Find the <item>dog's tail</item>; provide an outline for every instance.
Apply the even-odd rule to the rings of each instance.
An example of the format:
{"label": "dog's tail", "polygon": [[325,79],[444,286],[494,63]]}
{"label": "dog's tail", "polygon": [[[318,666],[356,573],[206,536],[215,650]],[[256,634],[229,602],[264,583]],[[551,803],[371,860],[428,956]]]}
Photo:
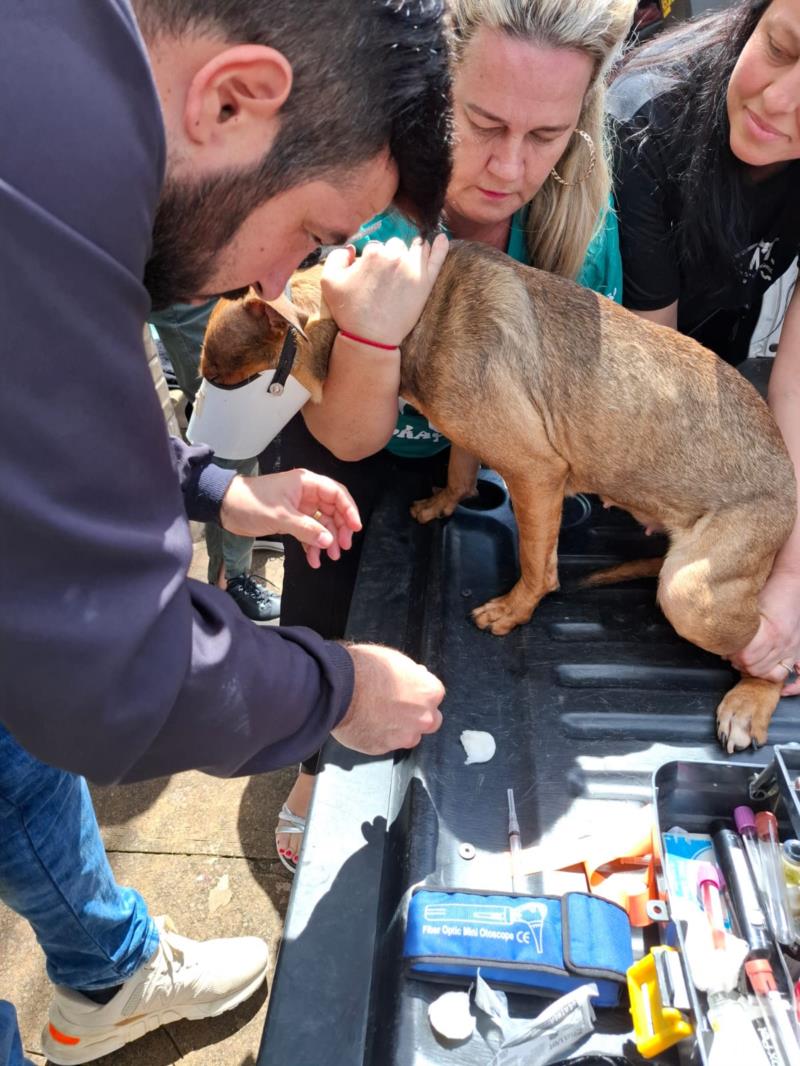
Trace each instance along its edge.
{"label": "dog's tail", "polygon": [[613,567],[594,572],[579,582],[579,587],[593,587],[631,580],[636,578],[658,576],[664,561],[663,557],[655,557],[627,562]]}

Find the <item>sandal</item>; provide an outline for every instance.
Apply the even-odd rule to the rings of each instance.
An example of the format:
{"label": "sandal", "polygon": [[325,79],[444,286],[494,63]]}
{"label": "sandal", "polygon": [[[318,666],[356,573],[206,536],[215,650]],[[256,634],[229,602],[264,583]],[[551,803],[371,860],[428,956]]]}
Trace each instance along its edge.
{"label": "sandal", "polygon": [[276,837],[282,834],[299,836],[298,845],[294,853],[278,849],[278,857],[284,867],[294,874],[297,867],[297,860],[292,857],[295,853],[299,857],[302,836],[306,827],[306,819],[294,814],[285,803],[279,812],[278,821],[275,829]]}

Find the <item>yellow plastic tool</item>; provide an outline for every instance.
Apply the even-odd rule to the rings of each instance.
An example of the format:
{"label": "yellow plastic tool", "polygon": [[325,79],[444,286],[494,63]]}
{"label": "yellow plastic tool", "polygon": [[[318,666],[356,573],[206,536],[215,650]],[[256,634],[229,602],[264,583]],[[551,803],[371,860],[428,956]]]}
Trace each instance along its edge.
{"label": "yellow plastic tool", "polygon": [[673,978],[680,973],[679,981],[683,983],[679,953],[671,947],[654,947],[651,953],[632,965],[627,972],[627,980],[636,1046],[642,1056],[649,1059],[659,1054],[683,1039],[692,1036],[693,1028],[680,1009],[674,1005],[676,989]]}

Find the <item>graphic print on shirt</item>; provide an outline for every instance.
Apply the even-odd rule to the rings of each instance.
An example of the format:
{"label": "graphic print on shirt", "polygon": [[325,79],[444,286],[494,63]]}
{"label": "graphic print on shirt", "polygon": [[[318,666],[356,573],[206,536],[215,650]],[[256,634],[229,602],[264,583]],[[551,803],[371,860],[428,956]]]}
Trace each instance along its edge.
{"label": "graphic print on shirt", "polygon": [[742,271],[742,283],[746,284],[757,275],[767,282],[772,282],[774,278],[775,266],[775,259],[774,250],[779,238],[769,240],[760,240],[750,245],[741,252],[741,262],[747,264]]}

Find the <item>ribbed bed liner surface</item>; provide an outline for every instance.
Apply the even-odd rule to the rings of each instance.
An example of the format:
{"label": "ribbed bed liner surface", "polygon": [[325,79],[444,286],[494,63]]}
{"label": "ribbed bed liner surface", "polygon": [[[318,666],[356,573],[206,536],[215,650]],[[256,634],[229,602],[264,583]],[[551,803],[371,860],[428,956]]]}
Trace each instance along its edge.
{"label": "ribbed bed liner surface", "polygon": [[[450,520],[421,528],[408,515],[408,504],[420,493],[412,476],[391,487],[372,519],[349,623],[349,637],[399,646],[439,675],[447,688],[443,728],[412,752],[396,759],[364,759],[330,741],[316,790],[301,867],[296,878],[258,1066],[473,1066],[491,1059],[480,1036],[454,1049],[438,1044],[427,1022],[427,1006],[444,988],[405,978],[400,960],[408,891],[420,882],[506,889],[506,788],[514,788],[524,846],[612,826],[616,813],[652,800],[652,772],[666,761],[725,759],[714,736],[714,709],[736,676],[723,661],[679,639],[656,606],[654,579],[595,589],[576,587],[587,573],[623,560],[661,553],[662,543],[645,535],[627,515],[594,504],[588,521],[562,531],[559,548],[560,590],[544,599],[530,623],[501,639],[475,629],[468,611],[513,584],[517,574],[515,528],[511,507],[499,480],[484,472],[480,509],[460,507]],[[600,1031],[576,1053],[624,1053],[632,1063],[642,1063],[629,1039],[629,1016],[623,1011],[600,1013]],[[498,748],[491,763],[467,766],[459,737],[464,728],[489,731]],[[770,741],[783,744],[800,737],[800,700],[783,700],[772,723]],[[533,1016],[545,1001],[512,995],[512,1015]],[[488,887],[478,868],[482,859],[496,854],[497,879]],[[771,759],[771,749],[737,755],[734,761],[763,764]],[[458,854],[465,841],[477,848],[478,858],[470,863]],[[581,512],[573,500],[566,511],[566,522]],[[531,877],[531,891],[543,887]]]}

